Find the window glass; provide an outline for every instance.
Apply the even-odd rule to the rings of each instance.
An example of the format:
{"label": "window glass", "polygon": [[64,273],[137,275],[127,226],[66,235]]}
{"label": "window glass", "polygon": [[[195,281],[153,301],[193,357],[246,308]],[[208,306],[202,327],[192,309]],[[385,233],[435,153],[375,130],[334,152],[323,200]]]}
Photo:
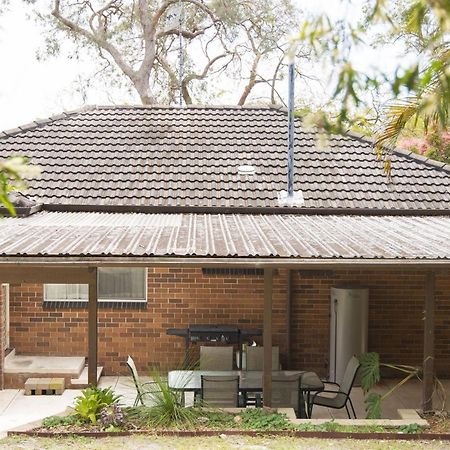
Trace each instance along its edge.
{"label": "window glass", "polygon": [[[128,300],[139,301],[146,301],[146,268],[99,268],[98,275],[99,300],[108,301],[124,301]],[[88,301],[88,285],[84,284],[46,284],[44,290],[44,299],[47,301]]]}
{"label": "window glass", "polygon": [[122,300],[126,299],[135,300],[145,300],[146,296],[145,281],[146,278],[145,269],[137,268],[101,268],[98,273],[99,293],[99,298],[107,300]]}

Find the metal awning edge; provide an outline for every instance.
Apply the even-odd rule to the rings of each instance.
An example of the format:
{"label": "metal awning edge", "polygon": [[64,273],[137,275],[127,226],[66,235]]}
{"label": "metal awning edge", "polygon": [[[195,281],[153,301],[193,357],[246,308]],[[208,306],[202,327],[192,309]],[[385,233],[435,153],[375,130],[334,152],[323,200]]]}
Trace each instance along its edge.
{"label": "metal awning edge", "polygon": [[95,267],[122,266],[137,267],[141,266],[152,267],[182,266],[187,267],[236,267],[247,268],[251,267],[266,268],[332,268],[360,267],[371,268],[408,268],[415,269],[450,268],[450,259],[368,259],[358,258],[353,259],[337,258],[333,259],[329,258],[275,258],[269,257],[265,258],[219,257],[126,257],[119,256],[94,257],[63,256],[59,257],[0,257],[0,280],[2,267],[68,267],[72,266],[85,267]]}

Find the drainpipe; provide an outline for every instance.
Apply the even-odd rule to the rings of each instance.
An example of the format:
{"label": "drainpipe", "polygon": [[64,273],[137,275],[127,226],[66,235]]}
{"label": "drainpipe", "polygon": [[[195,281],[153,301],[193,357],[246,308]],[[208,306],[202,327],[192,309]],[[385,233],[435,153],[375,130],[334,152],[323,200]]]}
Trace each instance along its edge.
{"label": "drainpipe", "polygon": [[294,191],[294,128],[295,124],[294,115],[294,96],[295,78],[294,55],[290,54],[289,56],[288,75],[288,136],[287,167],[287,190],[278,193],[278,202],[280,206],[287,206],[292,207],[304,205],[304,199],[301,191]]}

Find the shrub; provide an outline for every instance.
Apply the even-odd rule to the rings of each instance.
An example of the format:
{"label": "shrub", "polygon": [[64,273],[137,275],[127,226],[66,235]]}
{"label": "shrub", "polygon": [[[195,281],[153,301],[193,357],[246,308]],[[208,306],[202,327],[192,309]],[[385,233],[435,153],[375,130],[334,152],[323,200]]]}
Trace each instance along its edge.
{"label": "shrub", "polygon": [[78,424],[80,421],[79,416],[71,414],[73,415],[63,416],[53,416],[47,417],[44,419],[42,424],[44,428],[53,428],[61,426],[68,426]]}
{"label": "shrub", "polygon": [[103,389],[95,387],[90,387],[83,390],[80,395],[75,400],[75,410],[78,416],[84,421],[96,424],[100,414],[100,411],[105,407],[114,404],[118,404],[121,396],[114,393],[110,387]]}
{"label": "shrub", "polygon": [[241,424],[243,429],[262,430],[290,430],[296,428],[289,420],[285,414],[277,413],[272,411],[268,411],[260,408],[255,408],[253,409],[247,409],[240,414],[242,420]]}

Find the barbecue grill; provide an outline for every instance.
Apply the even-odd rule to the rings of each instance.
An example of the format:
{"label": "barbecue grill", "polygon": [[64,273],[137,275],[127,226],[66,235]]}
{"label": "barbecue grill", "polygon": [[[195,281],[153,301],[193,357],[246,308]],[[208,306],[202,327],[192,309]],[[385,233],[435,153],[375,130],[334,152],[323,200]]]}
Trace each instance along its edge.
{"label": "barbecue grill", "polygon": [[260,329],[241,329],[236,326],[228,325],[191,325],[187,328],[181,329],[171,328],[166,331],[168,335],[180,336],[185,338],[186,348],[186,362],[188,357],[190,345],[191,343],[206,342],[228,344],[238,344],[240,349],[239,358],[239,367],[242,367],[242,344],[249,340],[252,336],[261,336],[262,333]]}

